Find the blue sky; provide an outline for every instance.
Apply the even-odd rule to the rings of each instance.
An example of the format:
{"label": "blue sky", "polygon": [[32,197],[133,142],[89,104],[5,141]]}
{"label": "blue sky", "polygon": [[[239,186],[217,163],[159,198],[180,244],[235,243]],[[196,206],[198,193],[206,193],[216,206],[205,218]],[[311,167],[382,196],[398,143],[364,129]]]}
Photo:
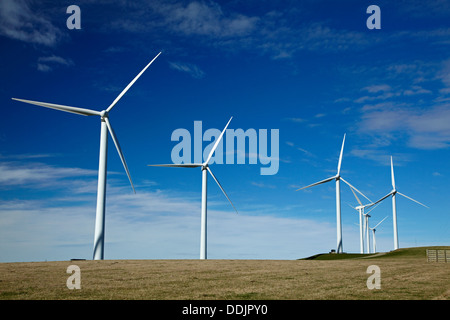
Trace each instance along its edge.
{"label": "blue sky", "polygon": [[[237,216],[213,180],[208,181],[208,259],[294,259],[336,248],[336,223],[334,182],[303,191],[297,189],[335,174],[342,140],[346,136],[341,175],[374,201],[391,191],[389,156],[393,155],[397,190],[429,206],[429,210],[398,196],[397,205],[400,247],[449,244],[450,110],[450,4],[446,1],[244,1],[57,1],[1,1],[0,6],[1,81],[0,94],[0,261],[37,261],[92,257],[97,181],[100,123],[98,117],[85,117],[12,101],[13,97],[100,110],[106,109],[121,91],[158,52],[163,52],[111,111],[110,120],[120,142],[137,191],[134,195],[113,143],[109,138],[105,259],[195,259],[199,257],[201,169],[157,168],[146,165],[171,162],[171,151],[178,142],[170,140],[173,131],[182,128],[194,133],[194,121],[202,121],[203,130],[222,129],[232,115],[229,129],[279,129],[279,171],[273,175],[260,175],[261,163],[249,164],[252,154],[247,150],[246,164],[211,164],[211,168],[239,211]],[[341,183],[344,252],[359,252],[358,215],[348,204],[357,205],[349,188]],[[389,199],[372,211],[371,226],[388,216],[377,230],[377,250],[393,250],[392,211]],[[81,31],[66,28],[67,6],[75,4],[81,8]],[[368,30],[366,8],[373,3],[381,8],[381,29]]]}

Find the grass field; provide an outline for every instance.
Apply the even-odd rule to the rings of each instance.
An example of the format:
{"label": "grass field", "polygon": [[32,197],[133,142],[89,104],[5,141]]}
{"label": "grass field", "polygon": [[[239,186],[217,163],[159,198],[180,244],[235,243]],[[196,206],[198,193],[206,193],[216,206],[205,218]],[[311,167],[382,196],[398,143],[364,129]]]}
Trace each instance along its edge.
{"label": "grass field", "polygon": [[[363,300],[371,299],[382,300],[412,300],[450,299],[450,263],[426,262],[426,247],[401,249],[381,255],[319,255],[315,258],[296,260],[123,260],[0,263],[0,300],[79,299],[83,300],[90,299],[138,300],[142,299],[161,300],[213,300],[217,299],[236,300],[323,300],[330,299]],[[66,273],[67,267],[74,264],[80,267],[81,273],[81,289],[69,290],[65,284],[70,274]],[[369,265],[377,265],[381,272],[381,289],[367,289],[366,281],[370,275],[366,272]],[[450,247],[438,247],[446,249]]]}

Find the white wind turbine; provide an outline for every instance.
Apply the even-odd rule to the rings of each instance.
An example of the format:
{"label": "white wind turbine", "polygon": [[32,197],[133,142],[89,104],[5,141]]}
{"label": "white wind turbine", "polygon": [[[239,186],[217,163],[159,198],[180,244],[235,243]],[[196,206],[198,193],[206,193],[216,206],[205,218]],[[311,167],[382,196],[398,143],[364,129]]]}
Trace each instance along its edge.
{"label": "white wind turbine", "polygon": [[376,229],[387,217],[387,216],[382,220],[375,226],[371,228],[370,226],[369,229],[372,230],[373,238],[372,236],[373,240],[373,253],[376,253],[376,239],[375,235]]}
{"label": "white wind turbine", "polygon": [[394,248],[395,250],[399,248],[398,233],[397,222],[396,201],[396,194],[399,194],[406,198],[419,204],[427,208],[429,208],[427,206],[403,194],[396,190],[394,174],[393,162],[392,155],[391,157],[391,177],[392,187],[393,187],[392,191],[380,199],[375,202],[374,204],[376,204],[382,201],[388,197],[392,195],[393,222],[394,242]]}
{"label": "white wind turbine", "polygon": [[[340,179],[344,182],[349,186],[365,197],[368,198],[343,178],[340,175],[340,171],[342,160],[344,146],[345,138],[345,133],[344,136],[340,153],[337,171],[336,175],[323,180],[301,188],[296,190],[297,191],[311,187],[328,182],[334,180],[336,181],[336,207],[337,229],[337,248],[336,253],[342,253],[343,251],[342,230],[341,213],[340,188]],[[370,199],[367,200],[371,201]]]}
{"label": "white wind turbine", "polygon": [[[359,204],[360,205],[356,207],[350,206],[359,212],[359,217],[360,237],[360,253],[363,254],[364,252],[364,236],[366,232],[366,228],[368,216],[368,213],[364,213],[365,209],[374,205],[373,203],[368,203],[370,204],[363,205],[361,201],[356,194],[353,189],[354,188],[350,188],[355,197]],[[364,223],[363,220],[363,216],[364,218]]]}
{"label": "white wind turbine", "polygon": [[[364,234],[366,238],[366,252],[369,253],[370,253],[370,244],[369,225],[369,218],[372,216],[368,214],[373,211],[379,204],[378,202],[371,210],[366,213],[363,213],[364,217]],[[373,205],[375,204],[370,204]]]}
{"label": "white wind turbine", "polygon": [[93,254],[93,259],[98,260],[103,260],[104,256],[104,243],[106,188],[107,166],[107,147],[108,139],[107,130],[110,133],[130,182],[134,192],[135,192],[134,186],[131,179],[127,165],[118,141],[109,121],[109,113],[121,98],[145,71],[161,53],[161,52],[148,63],[145,67],[127,86],[116,98],[107,109],[101,111],[48,103],[12,98],[14,100],[44,107],[58,110],[85,116],[100,116],[101,124],[100,147],[98,181],[97,201],[95,227]]}
{"label": "white wind turbine", "polygon": [[201,212],[201,228],[200,251],[200,259],[207,259],[207,172],[209,172],[217,184],[236,212],[237,214],[237,210],[223,188],[217,179],[214,175],[209,167],[209,162],[211,158],[222,138],[229,124],[232,119],[232,116],[216,141],[207,158],[205,162],[201,163],[183,164],[169,164],[149,165],[149,166],[172,167],[181,167],[192,168],[201,167],[202,173],[202,189]]}

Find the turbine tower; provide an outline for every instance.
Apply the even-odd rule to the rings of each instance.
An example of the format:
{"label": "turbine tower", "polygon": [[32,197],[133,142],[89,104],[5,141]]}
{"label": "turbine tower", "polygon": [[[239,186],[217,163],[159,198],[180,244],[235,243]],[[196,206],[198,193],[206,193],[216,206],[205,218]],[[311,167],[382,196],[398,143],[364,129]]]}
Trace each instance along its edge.
{"label": "turbine tower", "polygon": [[343,251],[342,228],[341,215],[340,187],[340,179],[349,186],[365,197],[368,198],[343,178],[340,175],[340,171],[342,160],[344,146],[345,140],[345,133],[344,136],[340,153],[337,171],[336,175],[323,180],[301,188],[296,190],[297,191],[325,183],[330,181],[335,180],[336,186],[336,210],[337,232],[337,248],[336,253],[342,253]]}
{"label": "turbine tower", "polygon": [[364,231],[366,239],[366,249],[367,253],[370,253],[370,243],[369,226],[369,218],[372,216],[367,213],[365,214]]}
{"label": "turbine tower", "polygon": [[[352,192],[359,204],[360,205],[356,207],[350,206],[359,212],[359,216],[360,236],[360,253],[363,254],[364,252],[364,238],[366,227],[368,215],[368,213],[365,213],[365,209],[374,205],[373,203],[368,203],[370,204],[363,205],[361,201],[354,191],[354,189],[350,187],[350,188]],[[364,223],[363,220],[363,216],[364,218]]]}
{"label": "turbine tower", "polygon": [[377,224],[377,225],[372,228],[369,227],[370,230],[372,230],[373,238],[373,253],[376,253],[376,239],[375,235],[376,229],[387,217],[387,216],[382,220]]}
{"label": "turbine tower", "polygon": [[117,150],[133,190],[135,193],[135,189],[124,157],[118,141],[116,135],[113,130],[109,120],[109,114],[112,109],[122,97],[145,71],[161,53],[160,51],[145,67],[127,86],[105,110],[99,111],[50,103],[41,102],[12,98],[12,99],[26,103],[76,114],[86,116],[100,116],[101,124],[99,163],[98,179],[97,200],[94,238],[93,255],[93,260],[104,260],[105,213],[106,193],[107,163],[107,152],[108,136],[107,132],[109,131]]}
{"label": "turbine tower", "polygon": [[403,194],[396,189],[394,175],[393,160],[391,155],[391,177],[392,187],[393,187],[392,191],[380,199],[375,202],[374,204],[376,204],[382,201],[392,195],[392,202],[393,218],[393,222],[394,244],[394,248],[395,250],[399,248],[398,232],[397,221],[396,198],[396,194],[398,194],[425,207],[428,208],[427,206]]}
{"label": "turbine tower", "polygon": [[222,138],[229,124],[232,119],[232,116],[223,130],[220,135],[217,139],[205,162],[201,163],[183,164],[169,164],[149,165],[149,166],[172,167],[178,167],[193,168],[200,167],[202,171],[202,187],[201,210],[201,228],[200,251],[200,259],[207,259],[207,173],[209,172],[217,184],[236,212],[238,213],[235,207],[223,188],[209,167],[209,162],[211,158]]}

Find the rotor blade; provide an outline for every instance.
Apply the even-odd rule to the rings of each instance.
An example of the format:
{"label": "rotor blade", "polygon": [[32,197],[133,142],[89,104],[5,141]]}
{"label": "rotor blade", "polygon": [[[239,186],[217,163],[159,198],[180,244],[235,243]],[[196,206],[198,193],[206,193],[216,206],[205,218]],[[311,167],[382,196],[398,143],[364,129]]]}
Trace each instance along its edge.
{"label": "rotor blade", "polygon": [[335,177],[337,176],[333,176],[333,177],[328,178],[318,182],[312,184],[301,188],[296,190],[297,191],[301,190],[314,186],[324,183],[331,181],[337,178]]}
{"label": "rotor blade", "polygon": [[374,207],[365,214],[368,214],[376,208],[380,203],[381,202],[377,203],[377,204],[373,206]]}
{"label": "rotor blade", "polygon": [[214,179],[226,197],[236,212],[237,214],[238,212],[234,205],[230,199],[221,185],[217,179],[214,175],[209,167],[206,167],[208,171]]}
{"label": "rotor blade", "polygon": [[409,197],[399,192],[396,192],[399,194],[403,196],[404,197],[408,198],[408,199],[413,201],[427,208],[429,208],[429,207]]}
{"label": "rotor blade", "polygon": [[130,174],[124,157],[121,149],[119,143],[110,123],[108,118],[106,116],[104,119],[115,145],[119,155],[130,182],[134,193],[136,193]]}
{"label": "rotor blade", "polygon": [[346,203],[347,205],[353,209],[357,210],[357,208],[352,206],[352,205],[347,202]]}
{"label": "rotor blade", "polygon": [[[361,206],[363,206],[362,202],[360,200],[357,196],[355,192],[354,193],[354,189],[350,187],[351,190],[358,202]],[[344,182],[346,181],[344,180],[343,180]]]}
{"label": "rotor blade", "polygon": [[391,180],[393,189],[395,190],[395,180],[394,175],[393,162],[392,155],[391,157]]}
{"label": "rotor blade", "polygon": [[377,204],[379,203],[394,193],[392,191],[386,195],[375,202],[371,204],[373,205],[372,206]]}
{"label": "rotor blade", "polygon": [[345,138],[346,134],[344,134],[344,136],[343,140],[340,154],[339,159],[338,165],[337,176],[341,175],[340,174],[340,171],[342,160],[344,146]]}
{"label": "rotor blade", "polygon": [[356,188],[343,178],[341,176],[340,180],[341,180],[353,189],[363,196],[368,200],[371,202],[372,202],[371,200],[360,191]]}
{"label": "rotor blade", "polygon": [[101,113],[97,111],[81,108],[68,106],[49,103],[40,102],[22,99],[12,98],[14,100],[26,103],[40,106],[44,107],[58,110],[77,114],[87,116],[97,115],[101,115]]}
{"label": "rotor blade", "polygon": [[232,116],[226,125],[224,129],[221,133],[219,137],[216,141],[208,156],[207,160],[204,163],[205,165],[208,164],[213,154],[219,143],[229,124],[232,119]]}
{"label": "rotor blade", "polygon": [[161,53],[161,52],[154,58],[150,62],[127,86],[117,97],[112,103],[106,110],[108,112],[111,110],[122,97],[137,80],[146,70]]}
{"label": "rotor blade", "polygon": [[165,167],[184,167],[191,168],[200,167],[203,165],[201,164],[155,164],[153,165],[148,165],[148,166]]}
{"label": "rotor blade", "polygon": [[377,225],[372,228],[374,229],[376,228],[387,218],[389,217],[387,216],[382,220],[377,224]]}

